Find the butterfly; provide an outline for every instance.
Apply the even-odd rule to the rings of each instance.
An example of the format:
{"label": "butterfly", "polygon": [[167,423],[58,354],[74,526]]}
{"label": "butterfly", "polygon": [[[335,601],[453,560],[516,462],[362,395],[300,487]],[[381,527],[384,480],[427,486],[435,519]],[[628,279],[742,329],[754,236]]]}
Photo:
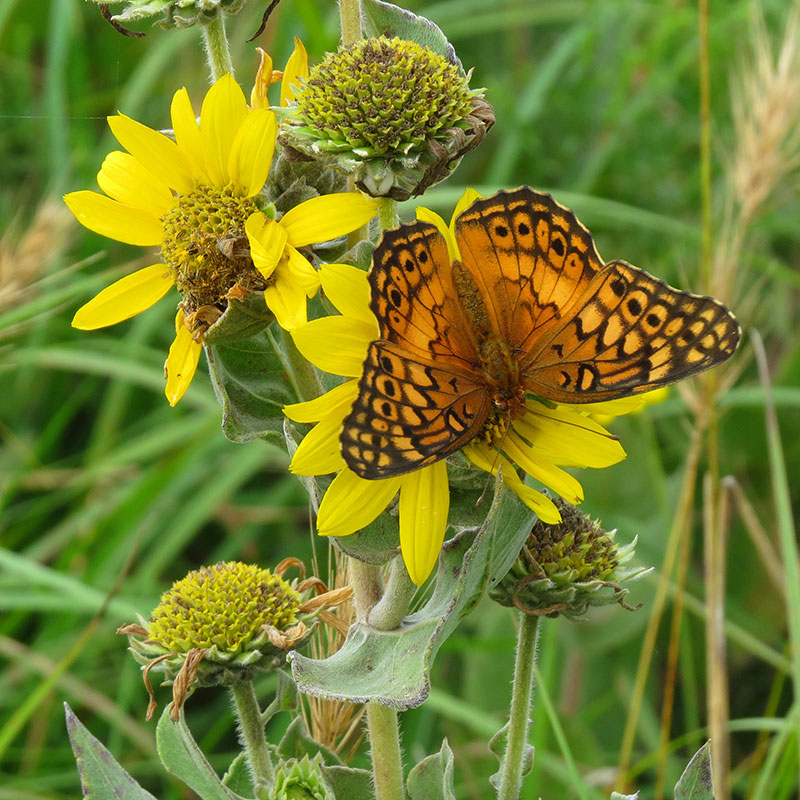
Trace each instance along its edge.
{"label": "butterfly", "polygon": [[385,232],[374,252],[369,276],[371,308],[378,321],[380,338],[370,344],[354,404],[344,423],[339,437],[345,463],[359,476],[370,480],[400,475],[428,465],[456,451],[502,419],[512,420],[523,414],[528,393],[548,403],[582,404],[625,397],[680,380],[725,361],[737,348],[741,331],[733,314],[715,299],[677,290],[639,268],[618,259],[605,264],[598,255],[593,238],[572,212],[548,195],[523,187],[477,200],[456,218],[455,235],[461,259],[452,259],[444,235],[432,224],[420,220]]}

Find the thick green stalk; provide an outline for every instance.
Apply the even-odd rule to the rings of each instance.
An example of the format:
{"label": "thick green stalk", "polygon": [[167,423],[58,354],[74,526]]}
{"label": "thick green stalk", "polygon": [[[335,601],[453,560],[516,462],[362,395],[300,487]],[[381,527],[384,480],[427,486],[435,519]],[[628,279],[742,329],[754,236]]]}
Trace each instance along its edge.
{"label": "thick green stalk", "polygon": [[361,15],[360,0],[339,0],[341,26],[342,32],[342,44],[346,46],[353,44],[362,38]]}
{"label": "thick green stalk", "polygon": [[255,784],[257,797],[260,789],[271,789],[275,779],[273,767],[270,757],[258,701],[251,681],[244,681],[233,684],[230,688],[246,758]]}
{"label": "thick green stalk", "polygon": [[399,215],[396,201],[387,197],[383,197],[380,202],[379,219],[382,230],[394,228],[399,224]]}
{"label": "thick green stalk", "polygon": [[539,628],[539,616],[522,614],[518,635],[509,723],[506,748],[500,770],[500,779],[498,793],[498,800],[519,800],[522,782],[522,774],[530,720],[530,708],[533,689],[537,643]]}
{"label": "thick green stalk", "polygon": [[376,800],[405,800],[398,720],[397,712],[393,709],[378,703],[371,702],[367,704],[366,712],[373,771]]}
{"label": "thick green stalk", "polygon": [[204,45],[212,83],[216,82],[220,78],[227,73],[233,74],[233,67],[223,16],[220,12],[216,17],[202,27]]}

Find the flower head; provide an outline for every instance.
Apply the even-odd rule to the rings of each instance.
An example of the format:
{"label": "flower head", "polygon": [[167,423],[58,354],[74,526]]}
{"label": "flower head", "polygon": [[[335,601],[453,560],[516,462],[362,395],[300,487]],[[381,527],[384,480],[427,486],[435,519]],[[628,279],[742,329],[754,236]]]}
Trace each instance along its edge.
{"label": "flower head", "polygon": [[627,608],[624,598],[629,591],[619,586],[620,582],[637,578],[649,571],[645,568],[632,568],[624,566],[633,557],[636,541],[621,547],[614,541],[615,531],[605,532],[599,523],[590,519],[578,509],[557,498],[562,518],[560,523],[553,525],[536,522],[526,543],[509,571],[489,592],[491,597],[502,605],[513,606],[527,614],[554,617],[562,615],[572,618],[581,617],[589,607],[617,603]]}
{"label": "flower head", "polygon": [[122,627],[118,632],[128,635],[133,655],[145,668],[145,682],[151,695],[150,714],[154,705],[148,676],[151,668],[165,672],[166,683],[173,683],[174,713],[179,710],[192,686],[224,685],[250,679],[256,671],[274,668],[282,663],[288,650],[302,646],[311,634],[311,624],[319,613],[348,599],[351,592],[350,587],[329,592],[318,578],[286,580],[282,577],[291,566],[302,565],[295,559],[286,559],[273,571],[238,562],[222,562],[190,572],[166,591],[148,621]]}
{"label": "flower head", "polygon": [[314,158],[355,177],[358,187],[374,196],[388,196],[401,201],[425,191],[428,187],[446,178],[455,168],[464,154],[478,145],[495,120],[490,106],[482,98],[482,90],[469,89],[469,76],[443,56],[415,42],[381,36],[360,41],[326,56],[309,74],[296,93],[281,141],[302,156]]}
{"label": "flower head", "polygon": [[[317,527],[322,535],[346,536],[371,523],[398,495],[400,547],[411,578],[420,585],[431,572],[444,539],[449,507],[448,465],[444,459],[406,474],[375,480],[364,479],[347,467],[341,452],[340,438],[343,422],[358,395],[358,382],[370,343],[379,338],[378,322],[370,309],[368,277],[363,271],[344,265],[323,265],[321,272],[322,289],[341,315],[313,320],[293,331],[293,339],[306,358],[324,371],[352,378],[316,400],[285,407],[286,416],[299,423],[319,423],[302,439],[289,468],[300,475],[338,473],[327,490],[318,510]],[[546,523],[558,523],[562,516],[551,499],[522,480],[517,467],[570,502],[578,503],[584,498],[580,483],[562,467],[607,467],[625,458],[621,444],[587,414],[598,408],[613,414],[614,402],[576,407],[547,404],[528,396],[522,413],[509,422],[507,416],[490,418],[483,431],[460,450],[472,464],[495,475],[501,469],[503,481]],[[453,254],[457,254],[453,227],[456,217],[478,197],[471,189],[462,196],[449,227],[437,214],[421,208],[417,216],[438,226]]]}
{"label": "flower head", "polygon": [[306,320],[306,297],[314,294],[319,284],[315,269],[296,248],[335,238],[363,225],[374,213],[376,202],[357,193],[333,194],[299,205],[278,220],[273,207],[262,211],[259,196],[268,175],[273,156],[277,124],[273,112],[265,108],[248,108],[242,90],[229,74],[214,83],[204,99],[198,125],[186,88],[174,93],[171,109],[174,139],[120,114],[109,118],[110,129],[127,152],[115,151],[107,156],[96,180],[105,194],[81,190],[64,196],[65,202],[81,223],[93,231],[130,244],[161,247],[161,260],[115,282],[78,310],[71,324],[87,331],[126,320],[155,304],[175,284],[182,296],[176,321],[176,336],[165,365],[167,398],[173,406],[189,387],[198,362],[205,331],[225,312],[229,295],[240,296],[245,292],[261,291],[280,324],[289,327]]}
{"label": "flower head", "polygon": [[271,795],[275,800],[335,800],[335,795],[322,773],[322,758],[318,752],[312,760],[307,754],[301,759],[291,759],[280,762],[276,769],[275,782]]}

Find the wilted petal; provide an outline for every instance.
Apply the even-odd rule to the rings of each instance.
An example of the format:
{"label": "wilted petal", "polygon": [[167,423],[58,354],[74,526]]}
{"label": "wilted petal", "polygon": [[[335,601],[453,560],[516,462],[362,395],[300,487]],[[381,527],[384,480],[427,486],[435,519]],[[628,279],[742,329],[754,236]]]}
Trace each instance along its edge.
{"label": "wilted petal", "polygon": [[251,108],[256,109],[265,108],[269,108],[268,89],[272,82],[273,70],[273,62],[268,53],[258,46],[255,50],[259,53],[260,61],[253,87],[251,91],[250,102]]}
{"label": "wilted petal", "polygon": [[184,312],[179,309],[176,319],[176,336],[170,348],[165,365],[166,382],[165,394],[171,406],[175,406],[185,393],[191,383],[197,367],[202,348],[202,344],[193,340],[191,332],[184,325]]}
{"label": "wilted petal", "polygon": [[308,74],[308,59],[307,52],[301,40],[295,36],[294,41],[294,49],[285,67],[281,84],[281,90],[280,105],[285,107],[291,102],[295,100],[295,89],[299,87]]}

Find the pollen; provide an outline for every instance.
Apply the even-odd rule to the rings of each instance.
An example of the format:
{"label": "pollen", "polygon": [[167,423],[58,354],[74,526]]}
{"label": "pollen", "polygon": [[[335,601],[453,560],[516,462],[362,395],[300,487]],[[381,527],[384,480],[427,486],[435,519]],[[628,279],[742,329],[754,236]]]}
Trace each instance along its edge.
{"label": "pollen", "polygon": [[221,652],[236,654],[245,650],[250,642],[259,636],[265,624],[283,631],[296,622],[301,600],[299,593],[284,580],[268,570],[238,562],[221,562],[192,572],[168,589],[152,613],[148,630],[148,639],[171,651],[184,653],[196,648],[207,648],[215,645]]}
{"label": "pollen", "polygon": [[192,192],[176,198],[175,204],[162,220],[164,235],[162,242],[162,256],[173,275],[177,286],[184,298],[187,314],[206,306],[216,306],[222,310],[226,307],[225,295],[236,285],[245,290],[260,291],[266,287],[266,281],[254,266],[250,256],[245,227],[246,220],[257,209],[254,199],[240,197],[232,185],[219,189],[200,184]]}

